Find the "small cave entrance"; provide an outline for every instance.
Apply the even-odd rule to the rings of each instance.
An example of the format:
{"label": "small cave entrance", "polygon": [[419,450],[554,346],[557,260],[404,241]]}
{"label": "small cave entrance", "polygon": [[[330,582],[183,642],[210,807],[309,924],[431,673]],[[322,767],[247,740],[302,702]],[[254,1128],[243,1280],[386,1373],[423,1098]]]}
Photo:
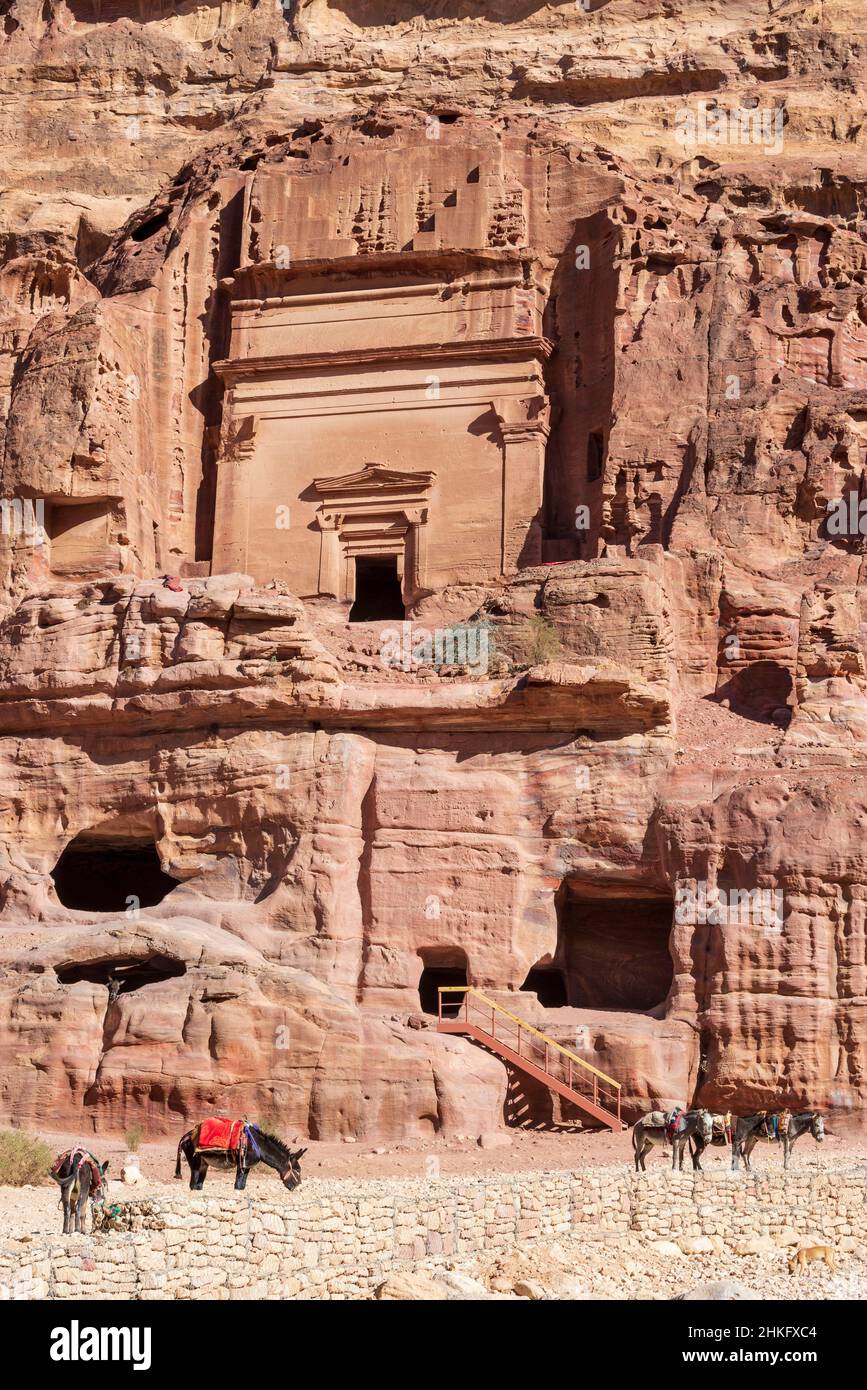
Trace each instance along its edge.
{"label": "small cave entrance", "polygon": [[64,984],[72,984],[84,981],[104,985],[109,988],[112,998],[170,978],[176,978],[186,973],[186,964],[166,955],[156,954],[146,958],[113,958],[55,966],[55,972],[59,981]]}
{"label": "small cave entrance", "polygon": [[553,965],[536,965],[530,969],[524,982],[521,986],[522,991],[535,993],[540,1004],[546,1008],[554,1008],[565,1007],[568,1003],[566,979],[561,969]]}
{"label": "small cave entrance", "polygon": [[406,617],[397,565],[397,555],[381,556],[355,556],[355,599],[349,614],[349,623],[396,620],[401,621]]}
{"label": "small cave entrance", "polygon": [[774,722],[785,729],[791,719],[794,684],[791,672],[774,660],[760,660],[744,666],[723,683],[718,684],[715,694],[710,698],[717,703],[726,701],[733,712],[758,722]]}
{"label": "small cave entrance", "polygon": [[674,914],[673,899],[666,897],[619,897],[604,895],[567,881],[558,893],[558,944],[553,963],[561,969],[567,1004],[579,1008],[648,1012],[663,1005],[673,982],[673,965],[669,943]]}
{"label": "small cave entrance", "polygon": [[[466,953],[458,948],[426,948],[419,952],[423,967],[419,983],[419,999],[422,1012],[438,1017],[439,1007],[439,989],[443,987],[466,986],[468,982]],[[457,1016],[463,1001],[463,993],[444,996],[442,1013],[444,1018],[453,1018]]]}
{"label": "small cave entrance", "polygon": [[162,870],[155,843],[149,838],[122,838],[109,827],[98,827],[80,833],[65,848],[51,874],[59,900],[67,908],[86,911],[113,913],[122,912],[131,906],[144,907],[157,906],[179,883]]}

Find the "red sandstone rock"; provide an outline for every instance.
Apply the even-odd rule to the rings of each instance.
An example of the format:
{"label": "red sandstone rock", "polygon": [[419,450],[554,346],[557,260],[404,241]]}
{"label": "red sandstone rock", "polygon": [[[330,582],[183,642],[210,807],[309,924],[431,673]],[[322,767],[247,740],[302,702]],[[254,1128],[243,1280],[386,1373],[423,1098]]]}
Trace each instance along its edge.
{"label": "red sandstone rock", "polygon": [[[434,1031],[436,985],[465,979],[622,1082],[625,1113],[695,1098],[721,1108],[814,1104],[842,1113],[864,1106],[864,812],[859,770],[867,756],[863,536],[829,528],[830,512],[864,495],[867,325],[862,234],[864,73],[849,0],[769,9],[757,0],[662,14],[656,5],[439,7],[302,4],[292,16],[255,4],[157,18],[17,0],[7,16],[1,77],[32,110],[27,140],[17,117],[0,122],[9,185],[0,214],[0,336],[4,612],[0,638],[0,1105],[15,1122],[175,1131],[211,1107],[260,1115],[288,1133],[390,1139],[433,1132],[491,1134],[503,1120],[575,1119],[471,1042]],[[677,116],[707,99],[787,109],[782,148],[678,145]]]}

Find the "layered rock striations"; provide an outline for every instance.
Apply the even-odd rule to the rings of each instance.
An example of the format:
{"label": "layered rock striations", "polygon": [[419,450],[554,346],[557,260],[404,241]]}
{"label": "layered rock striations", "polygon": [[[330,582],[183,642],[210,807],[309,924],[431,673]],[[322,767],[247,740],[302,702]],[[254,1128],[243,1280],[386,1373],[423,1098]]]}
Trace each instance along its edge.
{"label": "layered rock striations", "polygon": [[864,1106],[867,694],[862,515],[867,457],[867,245],[865,241],[864,58],[855,5],[832,3],[497,5],[239,4],[128,9],[120,0],[37,5],[14,0],[3,11],[0,136],[9,175],[0,206],[0,389],[3,607],[0,640],[0,1106],[12,1121],[171,1133],[209,1107],[261,1115],[288,1133],[393,1138],[573,1118],[469,1041],[435,1032],[437,987],[473,984],[621,1081],[627,1116],[659,1101],[741,1108],[787,1104],[855,1114]]}

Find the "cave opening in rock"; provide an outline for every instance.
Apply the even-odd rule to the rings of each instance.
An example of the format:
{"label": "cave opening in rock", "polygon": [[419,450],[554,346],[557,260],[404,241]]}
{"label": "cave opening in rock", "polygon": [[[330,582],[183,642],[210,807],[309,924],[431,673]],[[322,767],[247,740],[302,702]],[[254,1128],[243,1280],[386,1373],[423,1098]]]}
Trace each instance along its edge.
{"label": "cave opening in rock", "polygon": [[[466,986],[468,982],[466,953],[459,948],[448,948],[438,947],[424,949],[419,952],[423,966],[419,984],[419,998],[422,1012],[436,1016],[439,1010],[438,993],[440,987]],[[463,1002],[463,993],[457,993],[444,995],[442,1014],[447,1018],[456,1017]]]}
{"label": "cave opening in rock", "polygon": [[[727,702],[732,711],[744,717],[763,722],[774,722],[786,728],[791,719],[794,684],[791,672],[778,662],[771,660],[761,660],[749,663],[731,675],[729,679],[717,687],[713,700],[718,703]],[[723,644],[723,657],[727,656],[728,649]]]}
{"label": "cave opening in rock", "polygon": [[127,839],[112,835],[110,827],[80,832],[63,851],[51,875],[60,902],[67,908],[97,912],[123,912],[132,907],[149,907],[157,905],[178,885],[178,881],[164,872],[153,840],[143,838]]}
{"label": "cave opening in rock", "polygon": [[59,981],[64,984],[74,984],[82,980],[107,986],[113,997],[139,989],[146,985],[181,976],[187,972],[183,962],[162,954],[155,954],[144,958],[128,957],[124,958],[116,957],[106,959],[71,963],[55,967],[55,972]]}
{"label": "cave opening in rock", "polygon": [[574,1007],[644,1012],[658,1008],[665,1002],[674,976],[669,942],[673,919],[673,899],[663,896],[615,897],[567,881],[558,894],[558,942],[554,962],[562,970],[567,1003]]}
{"label": "cave opening in rock", "polygon": [[349,622],[360,622],[404,620],[405,611],[395,555],[382,556],[356,556],[355,561],[355,600],[349,614]]}
{"label": "cave opening in rock", "polygon": [[551,1008],[565,1007],[568,1002],[566,983],[562,970],[552,965],[538,965],[531,968],[520,990],[535,993],[542,1007]]}
{"label": "cave opening in rock", "polygon": [[131,239],[139,243],[148,240],[167,225],[170,215],[170,209],[165,209],[145,221],[135,228],[130,234]]}

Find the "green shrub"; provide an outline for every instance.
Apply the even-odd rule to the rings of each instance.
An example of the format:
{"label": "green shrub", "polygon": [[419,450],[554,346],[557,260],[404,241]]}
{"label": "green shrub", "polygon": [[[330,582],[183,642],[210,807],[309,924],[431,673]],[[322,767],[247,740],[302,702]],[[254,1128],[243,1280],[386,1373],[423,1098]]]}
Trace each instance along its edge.
{"label": "green shrub", "polygon": [[560,638],[554,625],[541,614],[536,614],[527,622],[520,645],[520,657],[527,665],[532,666],[553,660],[560,654],[561,646]]}
{"label": "green shrub", "polygon": [[141,1125],[135,1124],[128,1129],[125,1134],[125,1141],[128,1152],[133,1153],[137,1152],[140,1146],[143,1134],[143,1130]]}
{"label": "green shrub", "polygon": [[49,1146],[41,1139],[21,1130],[0,1130],[0,1185],[17,1187],[45,1182],[49,1177],[49,1170],[56,1155]]}

